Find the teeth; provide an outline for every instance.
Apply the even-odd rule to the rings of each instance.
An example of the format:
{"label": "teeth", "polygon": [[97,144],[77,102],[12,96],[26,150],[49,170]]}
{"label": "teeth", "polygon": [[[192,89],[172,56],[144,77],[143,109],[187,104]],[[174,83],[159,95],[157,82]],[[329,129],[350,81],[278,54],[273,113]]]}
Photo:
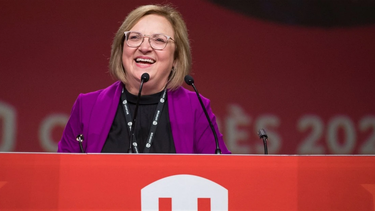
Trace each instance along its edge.
{"label": "teeth", "polygon": [[151,63],[151,64],[155,63],[155,61],[151,59],[137,58],[136,57],[136,62],[142,62]]}

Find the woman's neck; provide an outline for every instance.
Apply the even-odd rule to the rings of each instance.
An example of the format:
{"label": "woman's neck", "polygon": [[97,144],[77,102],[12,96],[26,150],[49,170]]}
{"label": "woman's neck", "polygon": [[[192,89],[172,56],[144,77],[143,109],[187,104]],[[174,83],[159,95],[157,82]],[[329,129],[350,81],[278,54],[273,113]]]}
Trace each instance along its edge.
{"label": "woman's neck", "polygon": [[[142,89],[141,95],[150,95],[161,92],[163,89],[164,91],[165,86],[156,87],[146,86],[149,84],[144,83]],[[138,87],[137,86],[133,86],[129,84],[125,84],[125,88],[126,88],[128,92],[136,96],[138,95],[140,87],[140,83]]]}

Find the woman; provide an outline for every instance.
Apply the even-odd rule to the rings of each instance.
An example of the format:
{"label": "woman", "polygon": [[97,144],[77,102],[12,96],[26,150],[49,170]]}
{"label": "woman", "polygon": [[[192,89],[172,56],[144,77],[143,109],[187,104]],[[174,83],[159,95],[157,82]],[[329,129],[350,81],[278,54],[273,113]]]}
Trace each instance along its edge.
{"label": "woman", "polygon": [[[189,75],[191,64],[191,55],[186,26],[180,14],[170,6],[146,5],[137,8],[128,15],[116,34],[112,46],[110,62],[111,73],[118,81],[107,88],[90,93],[79,95],[73,106],[71,115],[58,146],[58,152],[81,152],[80,146],[75,137],[81,134],[83,138],[82,147],[84,152],[93,153],[104,152],[121,153],[130,151],[152,153],[215,153],[216,146],[213,134],[195,93],[187,90],[182,87],[185,75]],[[219,132],[214,115],[210,108],[208,99],[203,98],[204,104],[212,121],[217,134],[222,153],[229,153]],[[149,73],[149,80],[143,86],[133,133],[131,126],[141,82],[142,73]]]}

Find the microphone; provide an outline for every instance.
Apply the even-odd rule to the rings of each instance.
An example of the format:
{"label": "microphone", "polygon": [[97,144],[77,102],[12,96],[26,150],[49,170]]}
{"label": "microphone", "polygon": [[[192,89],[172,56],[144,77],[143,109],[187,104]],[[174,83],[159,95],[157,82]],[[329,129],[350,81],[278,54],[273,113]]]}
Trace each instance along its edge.
{"label": "microphone", "polygon": [[85,153],[83,148],[82,143],[84,139],[83,134],[79,134],[76,138],[76,141],[78,141],[80,148],[81,152],[84,153]]}
{"label": "microphone", "polygon": [[[148,73],[143,73],[141,77],[141,82],[138,94],[135,110],[132,121],[131,129],[130,134],[129,141],[130,139],[128,153],[134,153],[132,152],[139,153],[135,137],[135,130],[136,118],[139,105],[139,103],[143,86],[143,84],[147,82],[147,80],[148,82],[150,77]],[[134,147],[134,152],[133,150]]]}
{"label": "microphone", "polygon": [[195,86],[194,84],[194,80],[192,76],[188,75],[186,75],[184,79],[186,83],[187,84],[191,86],[192,86],[196,93],[202,108],[208,121],[212,131],[215,139],[216,147],[215,154],[221,154],[221,150],[219,144],[216,132],[209,117],[206,109],[202,101],[198,91]]}
{"label": "microphone", "polygon": [[258,132],[258,134],[259,138],[263,140],[264,148],[264,154],[268,154],[267,141],[268,137],[266,133],[265,129],[260,129]]}

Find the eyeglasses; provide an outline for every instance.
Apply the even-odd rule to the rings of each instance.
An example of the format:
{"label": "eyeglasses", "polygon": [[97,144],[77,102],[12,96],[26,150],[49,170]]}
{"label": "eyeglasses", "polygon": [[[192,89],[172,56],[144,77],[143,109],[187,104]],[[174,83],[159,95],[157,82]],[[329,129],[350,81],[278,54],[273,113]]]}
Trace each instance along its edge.
{"label": "eyeglasses", "polygon": [[140,46],[143,42],[144,41],[144,37],[148,37],[149,43],[151,47],[155,50],[163,50],[166,46],[168,42],[168,40],[170,40],[174,41],[171,37],[163,34],[159,34],[145,35],[139,32],[129,31],[125,31],[124,34],[125,34],[125,38],[126,44],[130,47],[136,48]]}

